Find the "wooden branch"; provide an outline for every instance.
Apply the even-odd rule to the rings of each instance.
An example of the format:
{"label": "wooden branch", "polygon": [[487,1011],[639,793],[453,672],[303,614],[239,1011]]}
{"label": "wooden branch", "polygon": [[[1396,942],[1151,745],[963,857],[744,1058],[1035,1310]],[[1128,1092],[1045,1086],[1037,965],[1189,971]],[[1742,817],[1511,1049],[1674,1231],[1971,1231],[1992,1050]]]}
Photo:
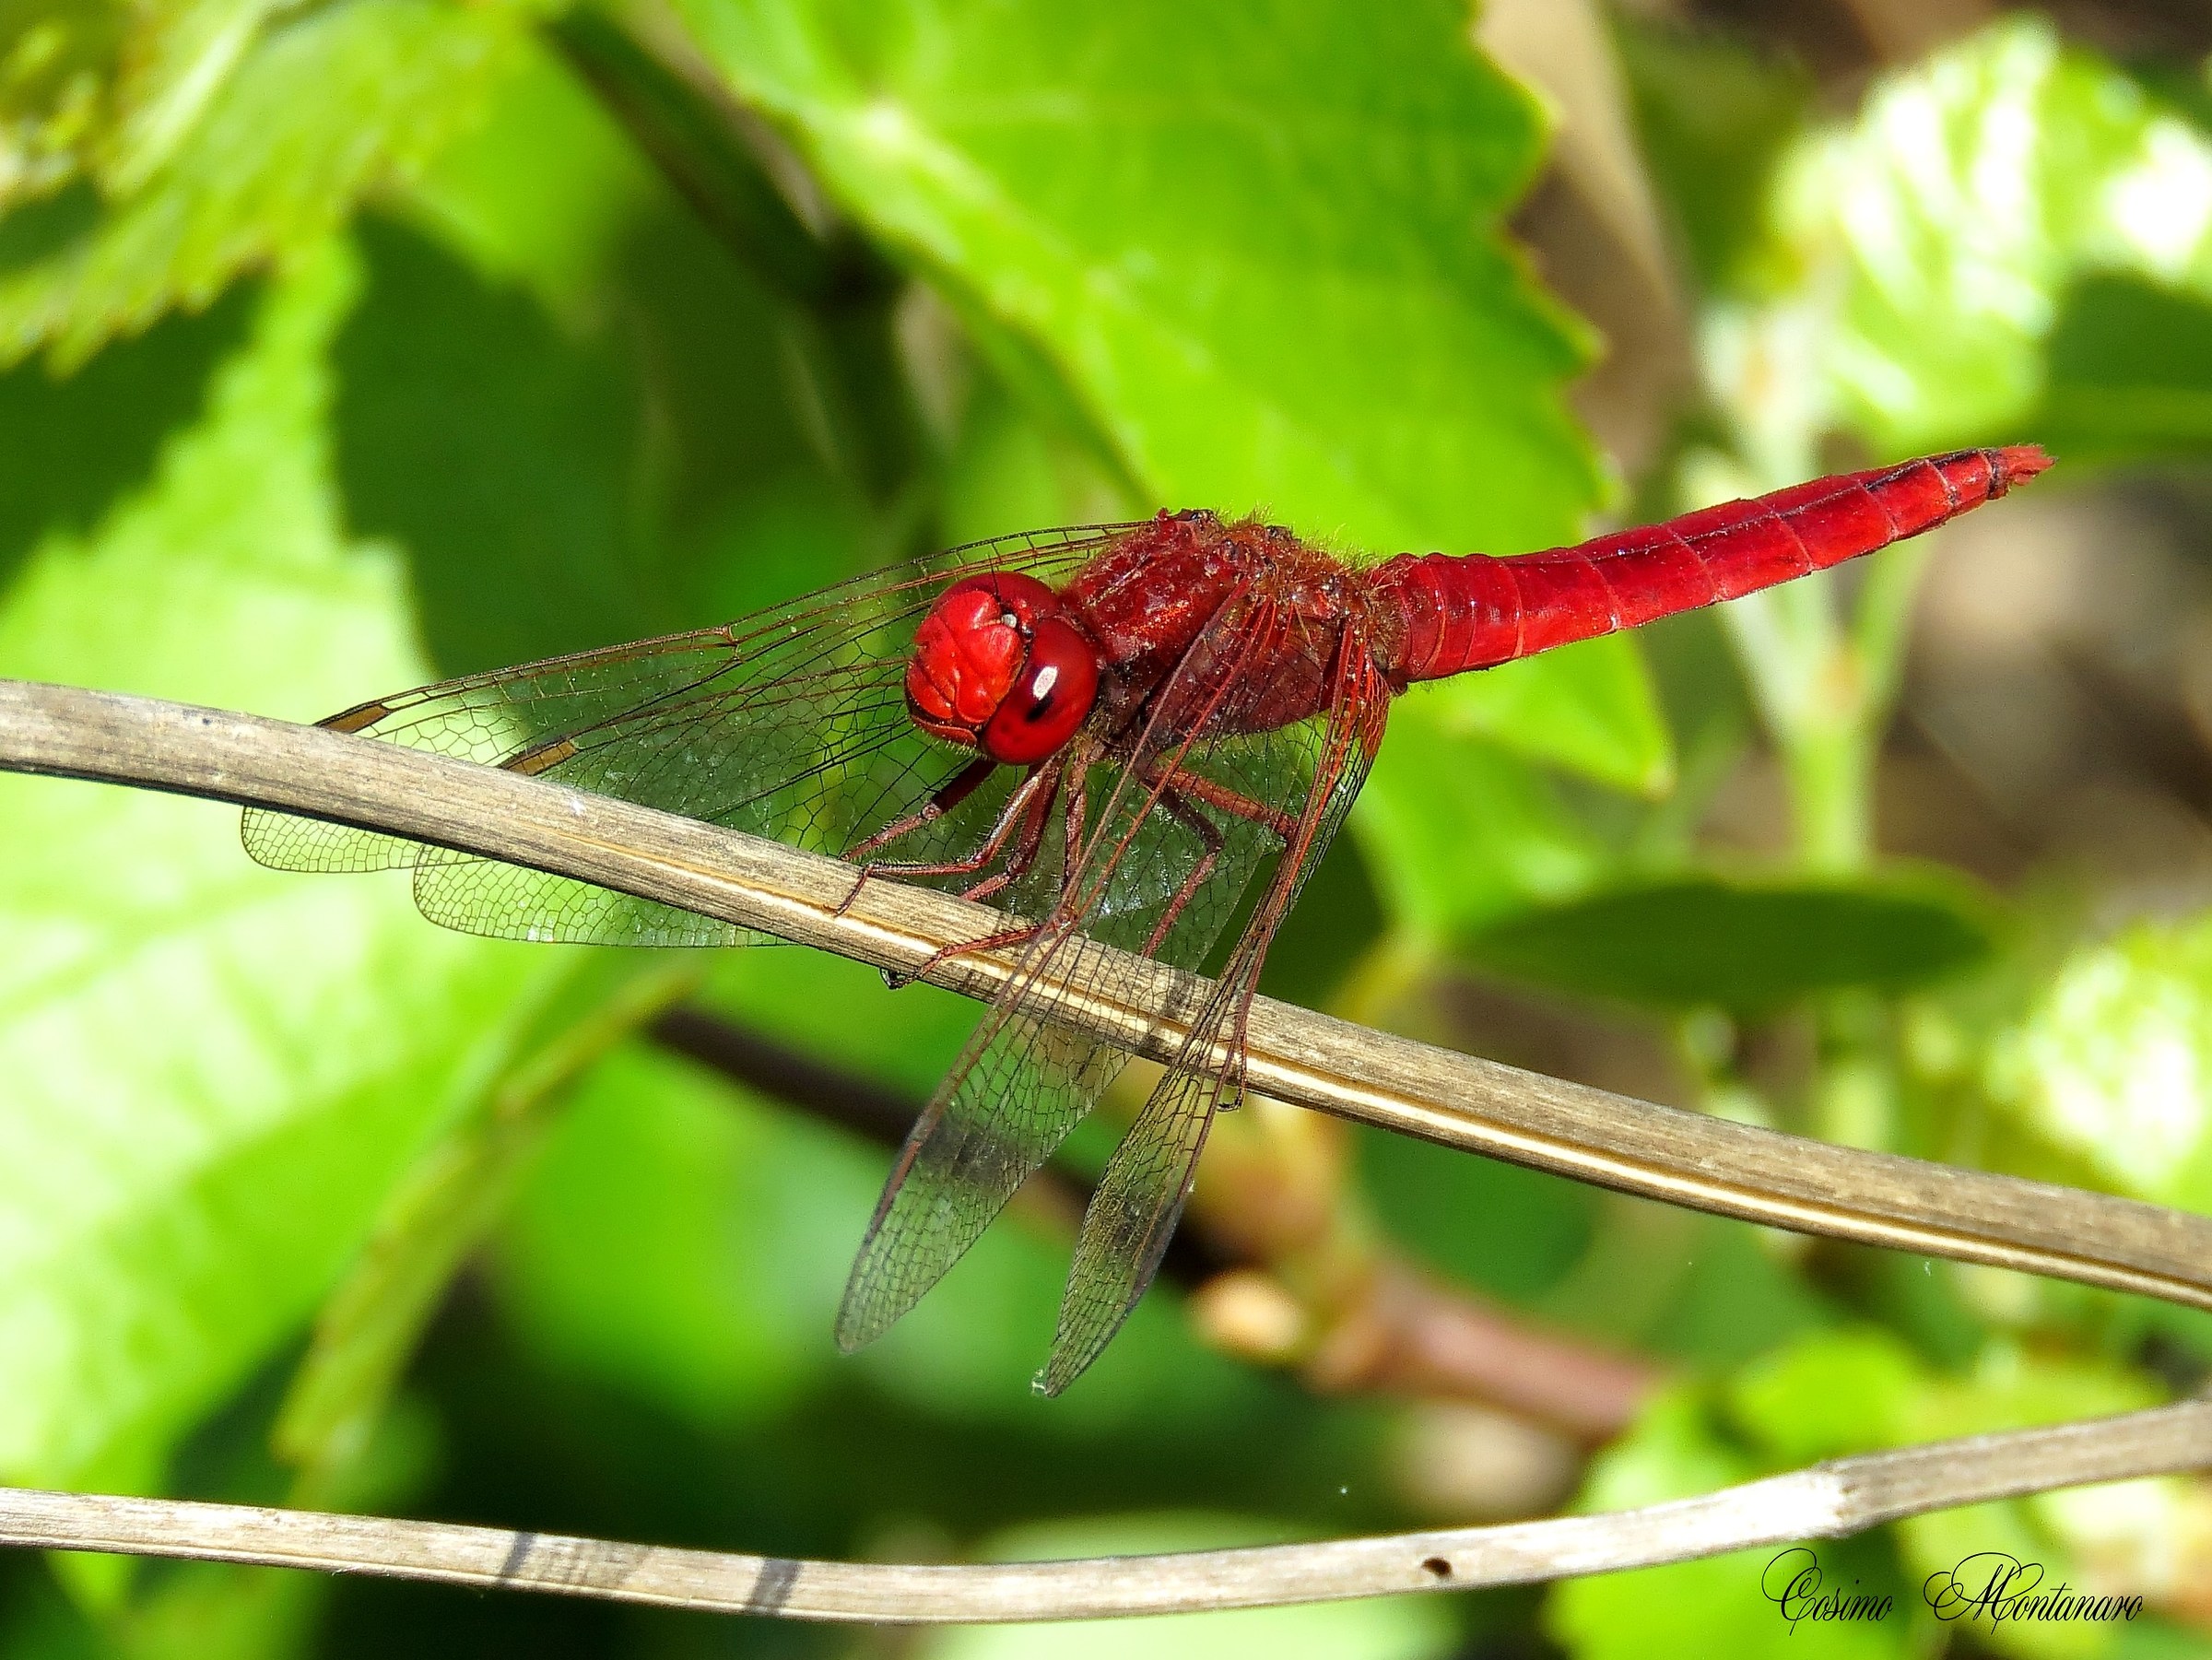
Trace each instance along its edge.
{"label": "wooden branch", "polygon": [[[2212,1309],[2212,1219],[2076,1189],[1836,1146],[1668,1108],[1381,1033],[1262,997],[1254,1003],[1248,1030],[1249,1082],[1277,1100],[1660,1200],[1794,1230],[2039,1273]],[[0,770],[86,778],[290,810],[551,871],[697,912],[912,975],[948,942],[983,937],[1004,924],[1000,913],[916,887],[875,880],[853,899],[853,867],[777,843],[541,780],[312,727],[154,700],[0,679]],[[1172,1057],[1206,983],[1194,976],[1086,943],[1059,982],[1032,991],[1032,1011],[1159,1061]],[[1009,954],[982,951],[935,963],[922,977],[971,997],[991,998],[1011,976]]]}
{"label": "wooden branch", "polygon": [[1751,1547],[1845,1536],[1902,1516],[2050,1489],[2171,1472],[2212,1463],[2212,1402],[2201,1399],[2100,1420],[1952,1441],[1832,1462],[1697,1497],[1618,1513],[1310,1544],[1004,1565],[904,1565],[763,1558],[432,1523],[196,1502],[0,1489],[0,1544],[291,1567],[822,1621],[1000,1622],[1158,1614],[1526,1583],[1689,1560]]}

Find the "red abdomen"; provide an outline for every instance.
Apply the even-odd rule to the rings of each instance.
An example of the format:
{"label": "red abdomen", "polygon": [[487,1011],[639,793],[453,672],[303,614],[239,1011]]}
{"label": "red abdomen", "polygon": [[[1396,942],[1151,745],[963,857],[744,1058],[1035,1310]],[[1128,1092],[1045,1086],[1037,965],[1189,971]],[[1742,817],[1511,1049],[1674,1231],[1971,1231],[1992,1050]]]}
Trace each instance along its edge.
{"label": "red abdomen", "polygon": [[1398,683],[1436,678],[1497,664],[1743,595],[1855,558],[1932,528],[2045,470],[2051,460],[2035,445],[1959,452],[1815,481],[1754,499],[1735,500],[1568,547],[1512,557],[1406,555],[1384,563],[1372,575],[1380,667]]}

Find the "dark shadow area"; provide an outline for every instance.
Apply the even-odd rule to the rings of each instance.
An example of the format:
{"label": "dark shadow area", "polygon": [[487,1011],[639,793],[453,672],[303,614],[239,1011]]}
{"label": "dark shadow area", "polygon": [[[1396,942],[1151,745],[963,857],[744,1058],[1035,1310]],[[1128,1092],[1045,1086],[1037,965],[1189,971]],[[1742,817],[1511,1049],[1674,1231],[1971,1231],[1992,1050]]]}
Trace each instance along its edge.
{"label": "dark shadow area", "polygon": [[0,375],[0,582],[12,577],[32,547],[50,533],[82,535],[94,527],[118,499],[151,479],[164,439],[201,413],[214,370],[243,339],[254,306],[255,284],[235,286],[210,310],[195,315],[174,315],[140,336],[111,346],[73,375],[56,380],[36,358]]}

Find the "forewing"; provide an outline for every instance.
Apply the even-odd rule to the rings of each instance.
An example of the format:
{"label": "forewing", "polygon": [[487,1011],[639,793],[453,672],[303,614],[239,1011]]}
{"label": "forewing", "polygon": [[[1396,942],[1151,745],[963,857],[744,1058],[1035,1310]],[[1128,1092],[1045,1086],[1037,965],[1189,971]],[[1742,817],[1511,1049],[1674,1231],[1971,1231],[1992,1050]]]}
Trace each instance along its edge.
{"label": "forewing", "polygon": [[[322,723],[335,729],[530,774],[833,854],[920,804],[968,759],[922,736],[903,712],[902,677],[914,626],[947,583],[976,570],[1024,570],[1049,581],[1065,576],[1122,527],[1095,525],[1001,538],[877,571],[728,625],[469,677],[376,700]],[[446,926],[504,937],[652,945],[739,943],[746,936],[729,924],[577,882],[345,826],[249,808],[242,822],[246,849],[258,862],[288,870],[354,871],[415,866],[415,895],[425,914]],[[901,842],[901,854],[927,860],[934,843],[955,848],[997,808],[1012,781],[997,780],[923,835]]]}
{"label": "forewing", "polygon": [[[1272,936],[1345,819],[1380,743],[1389,694],[1358,640],[1347,640],[1329,714],[1266,734],[1234,759],[1237,775],[1253,786],[1277,780],[1287,793],[1262,798],[1282,803],[1297,820],[1282,857],[1171,1065],[1166,1070],[1103,1172],[1086,1212],[1064,1298],[1052,1357],[1036,1382],[1043,1394],[1057,1395],[1095,1360],[1129,1315],[1155,1275],[1189,1195],[1200,1154],[1216,1112],[1239,1102],[1244,1091],[1245,1020]],[[1212,756],[1195,756],[1192,767],[1214,772],[1220,763]],[[1302,776],[1303,795],[1289,793]]]}
{"label": "forewing", "polygon": [[[1254,738],[1197,738],[1160,720],[1123,762],[1099,764],[1086,781],[1090,809],[1072,877],[1049,859],[1036,880],[1071,897],[1045,921],[914,1129],[893,1170],[859,1253],[838,1319],[838,1341],[849,1350],[878,1336],[953,1266],[1028,1178],[1045,1162],[1124,1064],[1124,1053],[1017,1011],[1032,985],[1060,983],[1075,996],[1122,997],[1114,962],[1079,948],[1086,937],[1187,969],[1198,969],[1240,906],[1253,876],[1283,842],[1266,823],[1205,803],[1166,802],[1153,774],[1160,765],[1206,766],[1208,777],[1291,789],[1300,774],[1300,748]],[[1196,689],[1237,664],[1219,655],[1234,630],[1209,630],[1158,700],[1161,708],[1196,720],[1208,701]]]}

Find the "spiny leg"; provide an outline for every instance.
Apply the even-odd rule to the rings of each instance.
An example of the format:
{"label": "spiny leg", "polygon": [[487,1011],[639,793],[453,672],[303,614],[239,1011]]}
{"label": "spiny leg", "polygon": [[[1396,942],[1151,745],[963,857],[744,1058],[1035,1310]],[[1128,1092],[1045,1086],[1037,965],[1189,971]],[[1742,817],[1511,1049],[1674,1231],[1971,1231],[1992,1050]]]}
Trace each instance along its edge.
{"label": "spiny leg", "polygon": [[987,757],[980,756],[936,790],[921,809],[896,820],[846,851],[846,860],[865,864],[871,854],[953,810],[987,780],[997,765]]}
{"label": "spiny leg", "polygon": [[[869,861],[862,865],[854,885],[838,909],[838,916],[849,910],[870,877],[908,877],[971,875],[986,866],[999,853],[1026,813],[1032,811],[1042,789],[1049,801],[1048,776],[1053,769],[1048,765],[1035,770],[1011,793],[989,835],[975,854],[962,860],[905,863]],[[971,795],[996,764],[981,758],[943,787],[923,809],[891,825],[854,848],[847,857],[857,858],[939,818]]]}
{"label": "spiny leg", "polygon": [[1158,801],[1161,808],[1190,828],[1198,838],[1205,852],[1171,895],[1142,952],[1148,957],[1157,952],[1187,906],[1211,875],[1225,846],[1225,839],[1218,828],[1190,802],[1171,773],[1171,780],[1158,783]]}
{"label": "spiny leg", "polygon": [[1022,818],[1021,833],[1013,852],[995,875],[963,890],[959,897],[980,903],[1029,875],[1041,853],[1053,806],[1061,786],[1060,766],[1054,762],[1042,771],[1051,775],[1048,783],[1035,792]]}
{"label": "spiny leg", "polygon": [[1199,774],[1178,768],[1169,768],[1172,787],[1186,796],[1232,815],[1263,825],[1288,844],[1298,831],[1298,817],[1266,806]]}
{"label": "spiny leg", "polygon": [[[1094,752],[1088,743],[1079,740],[1051,766],[1055,775],[1053,792],[1063,803],[1062,886],[1052,914],[1062,914],[1070,904],[1079,875],[1078,861],[1087,812],[1087,781]],[[901,980],[917,979],[944,961],[957,956],[1029,943],[1045,929],[1045,923],[1025,924],[979,939],[942,946]],[[1020,868],[1011,870],[1007,880],[1017,880],[1032,867],[1041,844],[1042,826],[1048,809],[1039,814],[1036,838],[1027,838],[1018,855]]]}

